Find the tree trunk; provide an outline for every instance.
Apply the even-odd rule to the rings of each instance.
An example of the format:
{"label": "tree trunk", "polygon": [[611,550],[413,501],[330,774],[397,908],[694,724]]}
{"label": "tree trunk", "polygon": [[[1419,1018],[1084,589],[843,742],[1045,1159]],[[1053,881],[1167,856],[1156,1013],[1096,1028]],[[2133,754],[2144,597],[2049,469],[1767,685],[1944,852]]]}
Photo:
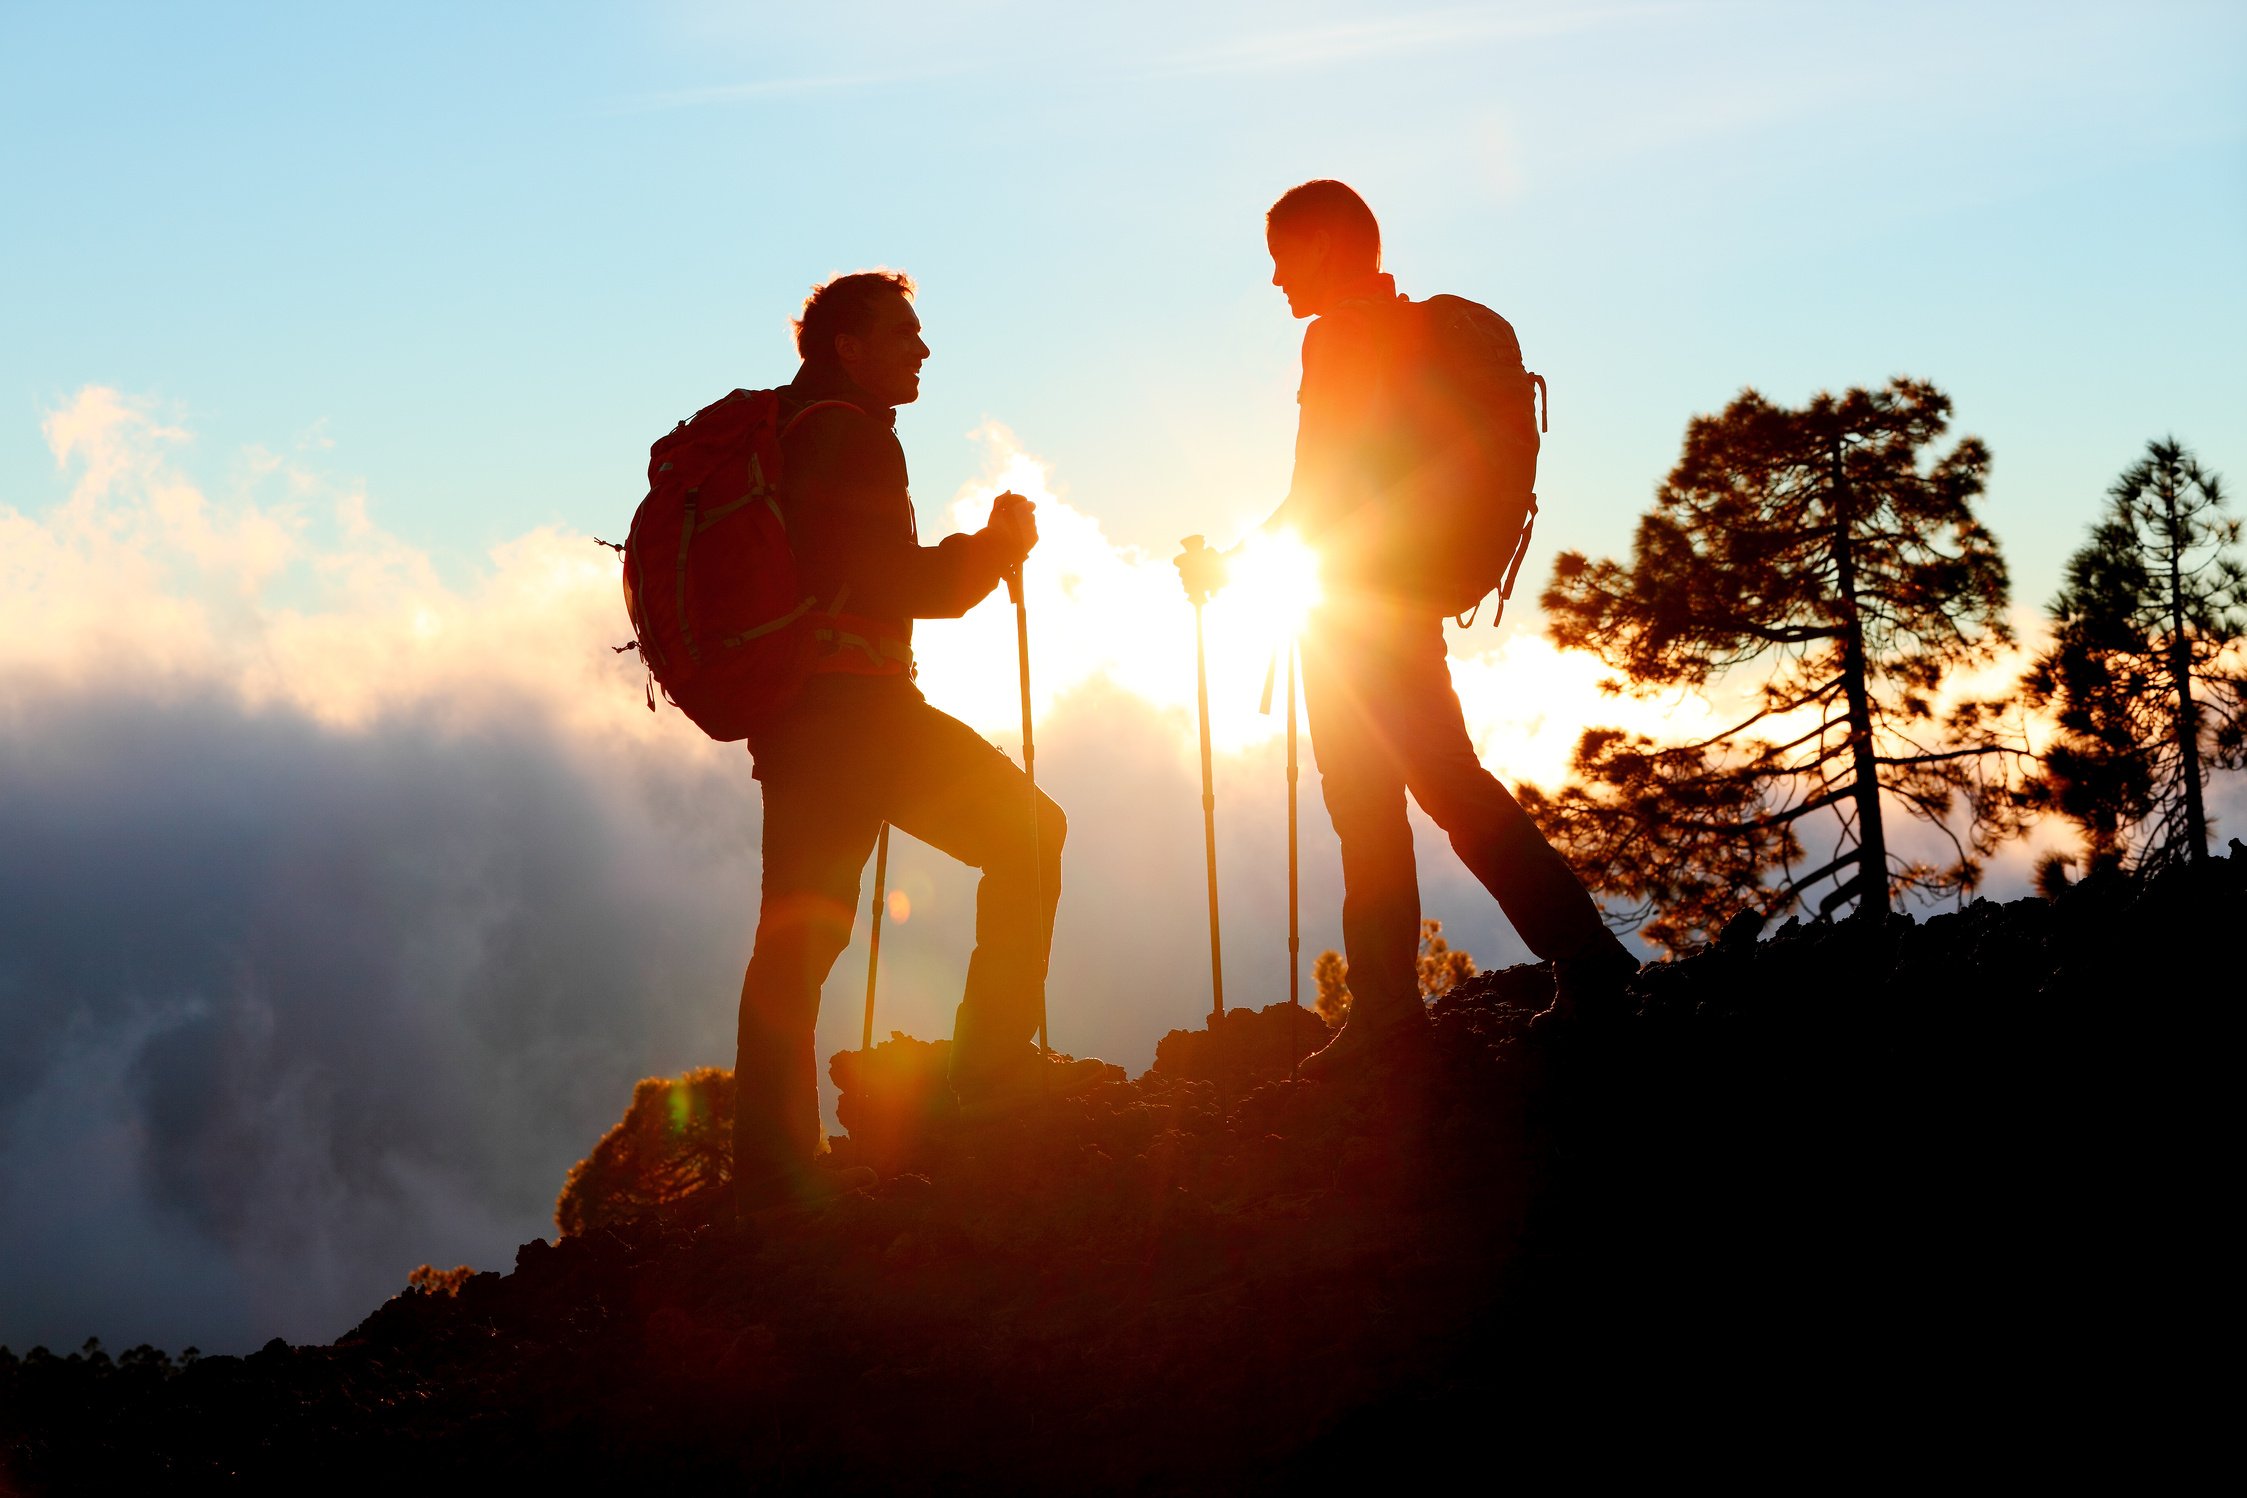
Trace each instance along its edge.
{"label": "tree trunk", "polygon": [[1853,769],[1853,793],[1858,821],[1857,917],[1884,916],[1890,908],[1886,853],[1864,641],[1851,534],[1852,519],[1840,437],[1834,437],[1831,450],[1831,476],[1835,522],[1835,559],[1843,629],[1843,659],[1842,668]]}
{"label": "tree trunk", "polygon": [[2188,860],[2199,863],[2207,858],[2206,822],[2198,741],[2199,715],[2192,693],[2192,656],[2187,632],[2181,577],[2181,554],[2185,546],[2184,523],[2178,512],[2178,487],[2175,469],[2165,464],[2157,470],[2164,510],[2171,632],[2168,655],[2177,698],[2176,730],[2185,807],[2184,833]]}

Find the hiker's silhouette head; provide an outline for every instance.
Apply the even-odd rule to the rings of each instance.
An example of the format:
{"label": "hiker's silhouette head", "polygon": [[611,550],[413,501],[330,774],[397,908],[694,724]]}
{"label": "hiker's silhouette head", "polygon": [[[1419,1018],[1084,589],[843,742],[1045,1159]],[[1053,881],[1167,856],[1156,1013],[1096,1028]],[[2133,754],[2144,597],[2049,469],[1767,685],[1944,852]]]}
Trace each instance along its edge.
{"label": "hiker's silhouette head", "polygon": [[1378,273],[1381,265],[1380,229],[1371,210],[1355,191],[1339,181],[1319,178],[1290,189],[1267,211],[1267,244],[1274,262],[1273,284],[1286,293],[1291,313],[1300,319],[1327,312],[1339,294]]}
{"label": "hiker's silhouette head", "polygon": [[799,351],[808,367],[841,371],[866,392],[889,406],[906,404],[917,399],[921,364],[931,355],[911,302],[917,287],[905,273],[876,270],[839,276],[814,289],[794,325]]}

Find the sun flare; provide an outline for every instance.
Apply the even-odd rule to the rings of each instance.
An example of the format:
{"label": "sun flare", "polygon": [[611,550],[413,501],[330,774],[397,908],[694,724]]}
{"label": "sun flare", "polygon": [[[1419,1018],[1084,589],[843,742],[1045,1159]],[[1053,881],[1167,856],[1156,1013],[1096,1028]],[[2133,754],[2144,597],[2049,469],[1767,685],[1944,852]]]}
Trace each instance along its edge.
{"label": "sun flare", "polygon": [[1320,596],[1318,554],[1290,531],[1252,534],[1232,562],[1227,588],[1211,603],[1209,613],[1240,633],[1253,650],[1270,651],[1297,637]]}
{"label": "sun flare", "polygon": [[[1147,704],[1176,723],[1181,752],[1191,754],[1197,708],[1193,611],[1173,564],[1177,544],[1148,547],[1118,543],[1053,485],[1051,470],[993,422],[973,434],[988,447],[985,475],[962,485],[936,528],[969,531],[985,523],[995,491],[1010,488],[1036,501],[1041,541],[1027,569],[1034,709],[1040,723],[1060,699],[1102,683]],[[1451,672],[1480,755],[1505,778],[1555,786],[1565,777],[1570,753],[1584,727],[1604,723],[1645,731],[1685,731],[1733,704],[1624,701],[1600,690],[1608,670],[1588,654],[1560,651],[1534,632],[1518,630],[1500,639],[1486,628],[1454,639]],[[1257,532],[1233,557],[1227,584],[1203,610],[1212,745],[1223,755],[1255,750],[1285,733],[1284,692],[1276,679],[1269,712],[1260,711],[1266,680],[1319,601],[1320,556],[1298,537]],[[962,619],[922,621],[915,633],[921,687],[935,703],[1010,748],[1020,729],[1015,617],[1003,589]]]}

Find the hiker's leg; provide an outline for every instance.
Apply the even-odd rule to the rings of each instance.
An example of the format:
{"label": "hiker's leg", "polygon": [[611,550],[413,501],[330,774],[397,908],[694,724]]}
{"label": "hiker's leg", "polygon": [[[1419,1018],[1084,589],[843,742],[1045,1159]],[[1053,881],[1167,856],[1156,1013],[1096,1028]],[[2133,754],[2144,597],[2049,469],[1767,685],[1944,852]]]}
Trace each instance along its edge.
{"label": "hiker's leg", "polygon": [[1306,709],[1323,798],[1339,840],[1344,888],[1342,925],[1354,1013],[1393,1013],[1418,1004],[1417,956],[1419,903],[1412,836],[1407,816],[1404,777],[1387,730],[1380,677],[1383,668],[1361,610],[1330,609],[1308,631],[1302,654]]}
{"label": "hiker's leg", "polygon": [[1056,803],[1039,792],[1033,835],[1029,782],[1022,769],[965,725],[923,703],[890,727],[899,773],[885,806],[896,827],[983,872],[977,894],[976,937],[954,1035],[954,1072],[1000,1062],[1027,1051],[1037,1029],[1059,892],[1065,819]]}
{"label": "hiker's leg", "polygon": [[1490,891],[1525,944],[1541,959],[1574,957],[1614,942],[1584,885],[1502,783],[1477,759],[1450,676],[1440,619],[1410,617],[1398,619],[1384,682],[1407,784],[1418,803],[1447,834],[1463,863]]}
{"label": "hiker's leg", "polygon": [[836,784],[847,776],[767,772],[764,784],[763,883],[755,947],[743,981],[737,1037],[735,1151],[736,1179],[746,1190],[807,1167],[817,1152],[820,1122],[814,1035],[823,980],[850,939],[862,868],[877,836],[880,818],[865,787]]}

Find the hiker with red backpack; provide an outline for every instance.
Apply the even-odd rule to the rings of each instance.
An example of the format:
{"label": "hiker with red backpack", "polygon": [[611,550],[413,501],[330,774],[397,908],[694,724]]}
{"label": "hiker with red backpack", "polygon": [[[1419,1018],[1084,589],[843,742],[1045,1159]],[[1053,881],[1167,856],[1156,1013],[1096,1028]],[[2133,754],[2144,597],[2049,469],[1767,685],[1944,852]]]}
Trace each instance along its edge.
{"label": "hiker with red backpack", "polygon": [[[1416,973],[1420,912],[1407,791],[1448,835],[1462,861],[1493,895],[1526,944],[1555,967],[1555,993],[1544,1022],[1615,1012],[1636,962],[1605,925],[1587,890],[1502,784],[1478,762],[1448,670],[1442,622],[1513,586],[1533,518],[1539,378],[1525,371],[1512,328],[1494,312],[1454,296],[1410,302],[1382,270],[1378,224],[1364,201],[1342,182],[1318,180],[1290,189],[1267,213],[1267,246],[1292,315],[1313,320],[1304,337],[1294,473],[1288,496],[1264,527],[1291,530],[1320,555],[1322,601],[1307,621],[1301,659],[1315,761],[1340,847],[1344,885],[1343,930],[1352,1002],[1345,1028],[1301,1069],[1304,1076],[1332,1078],[1381,1070],[1425,1057],[1430,1033]],[[1176,560],[1189,597],[1205,598],[1223,584],[1227,553],[1192,547]]]}
{"label": "hiker with red backpack", "polygon": [[802,368],[777,392],[734,392],[655,445],[650,488],[625,551],[627,596],[642,653],[667,695],[716,738],[746,738],[763,791],[763,883],[757,931],[740,996],[734,1160],[737,1200],[745,1212],[804,1203],[870,1184],[871,1172],[815,1169],[821,1131],[814,1036],[823,981],[851,935],[862,867],[889,824],[980,870],[974,948],[956,1021],[950,1079],[964,1114],[1000,1113],[1097,1081],[1104,1064],[1044,1056],[1037,1047],[1065,827],[1063,815],[998,748],[927,702],[913,681],[912,620],[961,616],[1020,568],[1038,539],[1033,503],[1015,493],[997,495],[985,528],[920,545],[894,411],[916,399],[927,348],[904,274],[877,270],[838,277],[813,291],[796,326]]}

